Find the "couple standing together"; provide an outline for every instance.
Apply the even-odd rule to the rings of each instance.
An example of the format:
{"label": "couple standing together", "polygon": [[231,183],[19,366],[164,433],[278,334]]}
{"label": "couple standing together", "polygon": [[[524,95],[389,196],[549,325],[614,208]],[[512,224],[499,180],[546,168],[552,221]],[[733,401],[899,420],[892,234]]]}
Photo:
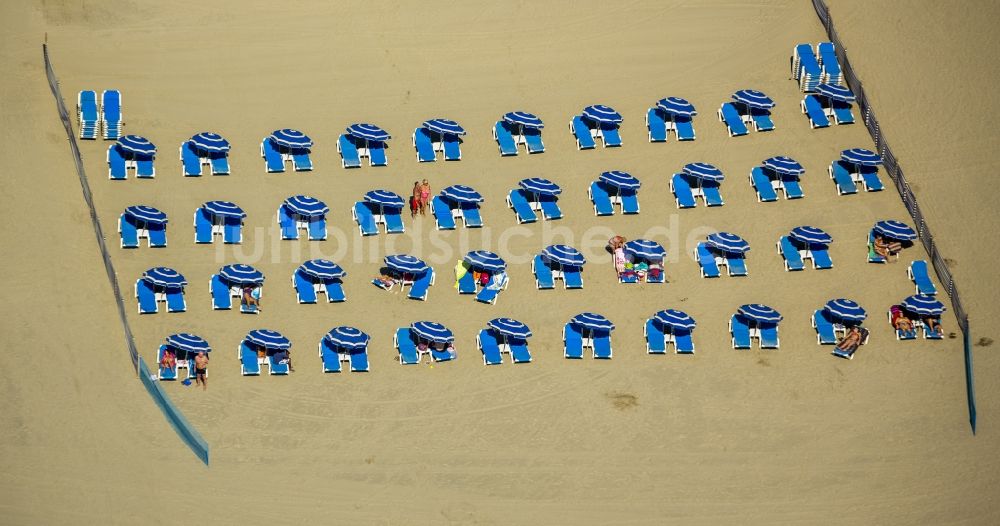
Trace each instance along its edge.
{"label": "couple standing together", "polygon": [[417,181],[415,181],[410,200],[411,218],[416,216],[419,212],[420,215],[426,215],[426,211],[427,207],[430,202],[431,190],[428,180],[424,179],[422,183]]}

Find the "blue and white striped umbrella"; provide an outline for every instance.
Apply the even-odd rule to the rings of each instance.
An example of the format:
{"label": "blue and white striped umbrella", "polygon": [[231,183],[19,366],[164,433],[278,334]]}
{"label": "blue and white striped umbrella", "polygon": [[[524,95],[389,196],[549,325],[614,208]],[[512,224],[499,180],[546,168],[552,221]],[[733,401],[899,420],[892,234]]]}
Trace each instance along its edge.
{"label": "blue and white striped umbrella", "polygon": [[686,99],[678,97],[668,97],[658,101],[656,105],[661,110],[669,115],[674,115],[686,117],[692,117],[698,114],[694,106]]}
{"label": "blue and white striped umbrella", "polygon": [[153,224],[166,224],[168,221],[167,215],[161,211],[153,207],[142,205],[134,205],[126,208],[124,212],[135,220]]}
{"label": "blue and white striped umbrella", "polygon": [[749,89],[736,91],[732,96],[733,99],[750,107],[761,109],[768,109],[772,108],[776,105],[774,101],[764,93],[760,91]]}
{"label": "blue and white striped umbrella", "polygon": [[439,323],[428,321],[419,321],[411,324],[411,329],[417,336],[433,342],[448,343],[454,341],[453,333],[446,327]]}
{"label": "blue and white striped umbrella", "polygon": [[391,208],[403,208],[405,205],[405,201],[397,194],[388,190],[380,189],[367,192],[364,196],[365,201],[382,207]]}
{"label": "blue and white striped umbrella", "polygon": [[144,137],[137,135],[126,135],[118,139],[118,144],[120,148],[134,154],[151,156],[156,154],[156,146]]}
{"label": "blue and white striped umbrella", "polygon": [[693,330],[696,326],[695,320],[685,312],[673,309],[667,309],[659,311],[653,315],[653,319],[661,325],[675,329],[680,329]]}
{"label": "blue and white striped umbrella", "polygon": [[207,341],[196,335],[188,333],[177,333],[167,337],[166,340],[167,345],[186,352],[195,353],[203,352],[207,353],[211,352],[211,348]]}
{"label": "blue and white striped umbrella", "polygon": [[809,226],[800,226],[792,229],[789,233],[789,237],[804,244],[811,245],[829,245],[834,240],[831,236],[820,228]]}
{"label": "blue and white striped umbrella", "polygon": [[597,122],[617,124],[623,121],[622,115],[609,106],[597,104],[585,107],[582,112],[583,116]]}
{"label": "blue and white striped umbrella", "polygon": [[309,276],[319,280],[331,280],[344,278],[347,274],[345,270],[337,264],[331,261],[324,259],[314,259],[305,261],[297,270]]}
{"label": "blue and white striped umbrella", "polygon": [[192,143],[197,149],[208,152],[228,152],[230,149],[230,143],[220,135],[212,132],[202,132],[195,135],[191,139]]}
{"label": "blue and white striped umbrella", "polygon": [[167,288],[182,288],[188,284],[183,275],[171,268],[167,267],[155,267],[149,269],[142,274],[142,279],[155,286]]}
{"label": "blue and white striped umbrella", "polygon": [[322,201],[310,196],[302,195],[296,195],[286,199],[283,204],[287,209],[296,214],[308,217],[321,217],[329,213],[329,207]]}
{"label": "blue and white striped umbrella", "polygon": [[582,267],[586,262],[585,257],[575,248],[567,245],[555,244],[547,247],[540,253],[544,260],[557,263],[564,266],[573,267]]}
{"label": "blue and white striped umbrella", "polygon": [[615,325],[603,315],[589,312],[583,312],[570,319],[570,323],[579,327],[592,330],[603,331],[611,331],[615,329]]}
{"label": "blue and white striped umbrella", "polygon": [[902,222],[894,220],[882,220],[875,223],[873,230],[877,233],[890,238],[902,241],[911,241],[917,238],[917,233],[909,226]]}
{"label": "blue and white striped umbrella", "polygon": [[464,261],[468,264],[474,267],[480,268],[489,272],[499,272],[506,269],[506,262],[499,256],[495,253],[483,250],[476,250],[466,254]]}
{"label": "blue and white striped umbrella", "polygon": [[232,202],[226,201],[220,201],[210,201],[203,204],[202,208],[209,213],[216,216],[225,217],[239,218],[241,219],[246,217],[246,214],[239,206]]}
{"label": "blue and white striped umbrella", "polygon": [[852,300],[841,298],[828,301],[824,306],[824,310],[841,320],[853,322],[860,322],[865,320],[867,316],[866,311],[859,304]]}
{"label": "blue and white striped umbrella", "polygon": [[853,148],[851,149],[843,150],[841,154],[841,160],[847,163],[862,166],[877,166],[883,163],[878,153],[862,148]]}
{"label": "blue and white striped umbrella", "polygon": [[291,129],[281,129],[273,131],[270,137],[272,141],[281,146],[291,149],[307,149],[312,148],[313,142],[311,138],[299,130]]}
{"label": "blue and white striped umbrella", "polygon": [[231,264],[221,268],[219,273],[222,278],[231,283],[239,285],[260,285],[264,282],[265,278],[262,272],[249,265],[243,264]]}
{"label": "blue and white striped umbrella", "polygon": [[716,166],[706,163],[699,163],[688,163],[682,169],[685,174],[695,178],[716,182],[720,182],[724,180],[724,174]]}
{"label": "blue and white striped umbrella", "polygon": [[605,183],[616,188],[630,190],[636,190],[640,188],[641,184],[639,180],[627,172],[615,170],[604,172],[600,175],[599,179]]}
{"label": "blue and white striped umbrella", "polygon": [[353,351],[359,351],[367,348],[370,338],[368,334],[354,327],[348,326],[340,326],[334,328],[323,337],[334,346]]}
{"label": "blue and white striped umbrella", "polygon": [[411,255],[403,254],[398,255],[389,255],[384,258],[385,265],[390,269],[401,273],[414,274],[419,274],[427,271],[430,267],[422,260]]}
{"label": "blue and white striped umbrella", "polygon": [[847,103],[854,102],[856,98],[849,88],[842,86],[824,83],[818,85],[816,91],[820,94],[825,96],[831,99]]}
{"label": "blue and white striped umbrella", "polygon": [[484,199],[479,193],[469,186],[463,185],[453,185],[445,188],[440,195],[443,197],[459,203],[475,203],[482,202]]}
{"label": "blue and white striped umbrella", "polygon": [[517,339],[524,340],[532,336],[532,333],[527,325],[520,321],[509,318],[496,318],[487,322],[487,327],[502,335]]}
{"label": "blue and white striped umbrella", "polygon": [[904,299],[901,304],[907,310],[918,315],[931,316],[939,316],[947,310],[943,303],[931,296],[920,294],[915,294]]}
{"label": "blue and white striped umbrella", "polygon": [[422,123],[422,127],[434,132],[442,134],[457,135],[466,135],[466,130],[454,120],[439,118],[433,118]]}
{"label": "blue and white striped umbrella", "polygon": [[518,184],[521,188],[529,192],[541,195],[555,196],[561,193],[561,188],[550,180],[536,177],[537,178],[528,178],[521,180]]}
{"label": "blue and white striped umbrella", "polygon": [[270,350],[287,350],[291,348],[291,343],[287,338],[277,331],[265,329],[256,329],[250,331],[244,339],[249,342],[266,348]]}
{"label": "blue and white striped umbrella", "polygon": [[721,251],[725,252],[742,254],[750,250],[750,244],[738,235],[726,232],[720,232],[707,235],[707,241],[709,245]]}
{"label": "blue and white striped umbrella", "polygon": [[376,141],[383,142],[392,139],[388,132],[376,125],[368,123],[357,123],[349,126],[346,129],[347,134],[363,140]]}
{"label": "blue and white striped umbrella", "polygon": [[625,243],[623,249],[625,254],[634,258],[639,258],[649,260],[662,260],[666,255],[666,250],[657,242],[645,239],[635,239]]}
{"label": "blue and white striped umbrella", "polygon": [[775,323],[779,322],[784,318],[776,310],[768,306],[761,304],[746,304],[739,307],[738,312],[745,317],[758,322],[767,323]]}
{"label": "blue and white striped umbrella", "polygon": [[804,174],[805,170],[800,163],[789,157],[785,156],[776,156],[763,160],[763,166],[770,169],[779,174],[794,176],[800,176]]}
{"label": "blue and white striped umbrella", "polygon": [[531,113],[520,111],[514,111],[504,114],[503,120],[509,123],[520,125],[526,128],[541,129],[544,127],[543,121],[535,115]]}

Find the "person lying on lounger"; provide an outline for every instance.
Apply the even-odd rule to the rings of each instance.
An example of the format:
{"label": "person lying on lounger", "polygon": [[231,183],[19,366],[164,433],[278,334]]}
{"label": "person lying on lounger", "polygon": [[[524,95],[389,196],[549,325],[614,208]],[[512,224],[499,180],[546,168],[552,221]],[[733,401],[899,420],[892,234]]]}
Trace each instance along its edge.
{"label": "person lying on lounger", "polygon": [[161,369],[173,370],[176,366],[176,357],[175,352],[167,348],[163,353],[160,364]]}
{"label": "person lying on lounger", "polygon": [[374,280],[378,285],[387,290],[391,290],[397,282],[395,278],[387,274],[383,274],[378,277],[374,278]]}
{"label": "person lying on lounger", "polygon": [[896,330],[907,332],[911,331],[913,327],[912,321],[903,313],[902,309],[897,306],[893,306],[891,309],[891,323]]}
{"label": "person lying on lounger", "polygon": [[922,321],[930,331],[931,333],[936,334],[943,334],[943,329],[940,323],[939,319],[932,317],[924,317]]}
{"label": "person lying on lounger", "polygon": [[862,344],[863,338],[861,329],[857,326],[853,326],[848,331],[846,335],[837,343],[836,347],[842,351],[853,352]]}
{"label": "person lying on lounger", "polygon": [[874,251],[882,258],[889,262],[896,261],[891,256],[899,252],[902,248],[902,244],[897,241],[889,241],[881,235],[876,234],[874,241]]}
{"label": "person lying on lounger", "polygon": [[253,306],[259,311],[262,310],[260,302],[261,292],[259,287],[252,287],[248,286],[243,288],[242,300],[244,305],[248,307]]}

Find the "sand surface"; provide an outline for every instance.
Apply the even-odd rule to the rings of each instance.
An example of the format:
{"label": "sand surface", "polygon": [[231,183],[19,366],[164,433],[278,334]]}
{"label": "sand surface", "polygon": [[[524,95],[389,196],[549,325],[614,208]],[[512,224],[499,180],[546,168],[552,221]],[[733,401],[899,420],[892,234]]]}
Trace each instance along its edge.
{"label": "sand surface", "polygon": [[[788,78],[787,56],[795,44],[824,39],[810,2],[672,2],[619,4],[512,4],[410,8],[241,2],[239,9],[196,3],[4,3],[0,46],[5,213],[0,368],[0,522],[15,524],[87,523],[257,523],[458,524],[865,523],[996,523],[1000,510],[990,490],[998,481],[996,359],[989,347],[976,347],[980,426],[975,438],[967,425],[960,339],[896,343],[882,317],[887,306],[913,292],[904,265],[927,254],[913,247],[893,266],[866,265],[862,239],[876,218],[909,219],[894,191],[837,198],[825,168],[842,148],[872,145],[862,125],[811,131],[797,107],[802,95]],[[993,337],[997,284],[992,247],[998,220],[985,187],[997,157],[993,58],[1000,46],[985,24],[996,18],[996,6],[900,12],[895,4],[843,1],[830,7],[849,52],[963,292],[976,340]],[[84,89],[122,89],[127,133],[144,134],[160,147],[155,181],[108,182],[104,141],[81,144],[102,225],[116,248],[115,222],[125,205],[149,204],[170,214],[169,249],[112,252],[123,291],[150,266],[173,266],[188,277],[188,313],[138,317],[133,298],[125,299],[138,346],[148,361],[165,335],[183,330],[203,335],[214,346],[209,392],[170,383],[164,387],[213,448],[207,469],[182,445],[134,377],[69,151],[44,75],[40,50],[45,33],[65,97]],[[435,232],[430,217],[406,222],[407,236],[360,240],[348,209],[365,191],[383,187],[405,195],[423,177],[437,190],[454,183],[471,184],[485,196],[482,231]],[[848,363],[817,346],[807,319],[827,298],[856,298],[871,314],[872,342]],[[620,286],[598,242],[612,233],[660,240],[670,252],[666,286]],[[510,261],[511,287],[492,308],[455,294],[448,279],[456,258],[478,247],[496,250]],[[222,264],[251,262],[266,274],[265,311],[258,317],[209,310],[208,279]],[[420,319],[438,320],[455,330],[460,358],[449,364],[400,367],[391,346],[393,328]],[[289,377],[241,378],[235,348],[250,328],[276,328],[292,340],[297,372]],[[532,326],[534,364],[485,368],[475,347],[475,333],[493,316],[513,316]],[[410,251],[432,262],[440,275],[425,304],[379,291],[366,283],[385,254]],[[690,253],[694,243],[714,229],[738,232],[751,243],[750,278],[701,279]],[[582,309],[604,313],[616,323],[614,360],[569,362],[561,358],[560,328]],[[776,238],[798,224],[820,225],[834,236],[834,270],[785,273],[773,248]],[[575,244],[589,256],[583,291],[535,291],[528,260],[552,241]],[[334,258],[348,270],[347,304],[298,306],[288,280],[297,264],[312,257]],[[521,177],[545,176],[562,185],[563,222],[517,227],[502,199]],[[780,351],[732,351],[725,323],[740,303],[769,303],[784,314]],[[314,348],[327,329],[353,324],[372,334],[370,374],[323,375]],[[332,207],[330,240],[279,242],[273,213],[283,199],[298,192],[318,196]],[[777,101],[774,133],[728,138],[714,111],[735,89],[760,88]],[[666,182],[684,163],[716,163],[726,174],[723,208],[676,211]],[[679,307],[698,319],[696,356],[646,356],[641,326],[653,311]],[[189,214],[210,198],[233,200],[249,213],[242,247],[195,246]],[[806,167],[804,200],[758,204],[746,179],[750,168],[771,155],[791,155]],[[301,129],[315,138],[314,173],[265,175],[258,151],[261,137],[282,126]],[[182,178],[175,150],[181,141],[202,130],[218,131],[233,143],[231,177]],[[346,124],[374,121],[392,133],[388,167],[343,171],[334,143]],[[456,119],[470,131],[459,163],[417,164],[408,136],[422,120],[439,116]],[[609,168],[629,171],[643,181],[641,215],[594,218],[585,186]],[[647,107],[665,95],[685,96],[698,107],[695,143],[649,144],[642,118]],[[577,152],[565,123],[585,105],[609,104],[625,115],[622,149]],[[488,127],[513,108],[545,118],[546,154],[500,159]],[[192,496],[203,495],[205,505],[193,515]],[[929,119],[920,107],[948,108]]]}

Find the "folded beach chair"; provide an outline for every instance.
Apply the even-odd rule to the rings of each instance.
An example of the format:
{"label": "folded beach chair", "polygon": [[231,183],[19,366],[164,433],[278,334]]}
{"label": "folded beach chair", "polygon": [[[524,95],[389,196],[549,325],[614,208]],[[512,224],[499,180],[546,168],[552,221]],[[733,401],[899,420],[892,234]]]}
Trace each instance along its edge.
{"label": "folded beach chair", "polygon": [[773,323],[760,324],[760,339],[759,344],[761,349],[777,349],[780,345],[780,341],[778,335],[778,325]]}
{"label": "folded beach chair", "polygon": [[705,243],[702,242],[697,245],[695,253],[699,263],[702,277],[705,278],[714,278],[720,276],[720,271],[714,255],[710,251]]}
{"label": "folded beach chair", "polygon": [[282,154],[277,149],[273,141],[269,138],[264,138],[261,144],[261,154],[265,161],[265,168],[267,173],[278,173],[286,171]]}
{"label": "folded beach chair", "polygon": [[80,139],[96,139],[98,128],[100,125],[100,116],[98,110],[96,91],[86,90],[78,93],[78,116],[80,128]]}
{"label": "folded beach chair", "polygon": [[558,205],[557,199],[553,196],[540,196],[539,201],[544,219],[549,220],[557,220],[563,217],[562,211]]}
{"label": "folded beach chair", "polygon": [[107,151],[107,160],[109,168],[109,179],[114,180],[125,180],[127,177],[127,173],[126,160],[121,151],[117,143],[110,145]]}
{"label": "folded beach chair", "polygon": [[267,362],[269,375],[285,375],[289,374],[290,368],[287,363],[282,363],[276,358],[274,354],[269,354]]}
{"label": "folded beach chair", "polygon": [[526,340],[508,338],[507,343],[512,359],[515,364],[520,363],[528,363],[532,361],[532,359]]}
{"label": "folded beach chair", "polygon": [[242,244],[242,229],[243,223],[242,219],[233,217],[226,217],[223,222],[224,240],[224,244]]}
{"label": "folded beach chair", "polygon": [[603,331],[594,331],[592,353],[594,359],[612,359],[613,351],[609,332]]}
{"label": "folded beach chair", "polygon": [[620,147],[622,144],[621,138],[619,132],[618,124],[608,123],[601,123],[599,126],[601,136],[605,147]]}
{"label": "folded beach chair", "polygon": [[821,309],[815,311],[811,319],[812,326],[817,332],[817,344],[822,345],[831,345],[837,343],[837,339],[833,321],[829,317],[825,310]]}
{"label": "folded beach chair", "polygon": [[523,136],[527,151],[530,154],[542,153],[546,150],[542,139],[541,130],[534,128],[527,128],[523,130]]}
{"label": "folded beach chair", "polygon": [[297,269],[293,274],[292,280],[296,293],[298,303],[303,304],[313,304],[317,302],[317,297],[316,290],[310,278]]}
{"label": "folded beach chair", "polygon": [[483,354],[483,359],[484,365],[497,365],[502,364],[502,355],[496,338],[492,332],[486,329],[482,329],[477,336],[477,343]]}
{"label": "folded beach chair", "polygon": [[494,305],[501,291],[506,289],[506,288],[510,279],[505,276],[499,286],[494,286],[491,282],[491,285],[483,288],[477,295],[476,300],[483,303]]}
{"label": "folded beach chair", "polygon": [[582,115],[578,115],[573,117],[570,123],[570,130],[573,132],[576,139],[577,146],[579,150],[592,149],[596,147],[596,143],[589,127],[584,121]]}
{"label": "folded beach chair", "polygon": [[239,356],[241,364],[241,372],[243,376],[260,375],[260,364],[258,360],[257,352],[248,345],[246,341],[240,343]]}
{"label": "folded beach chair", "polygon": [[722,104],[718,113],[719,120],[725,124],[730,137],[748,135],[749,131],[734,104],[726,102]]}
{"label": "folded beach chair", "polygon": [[647,354],[666,354],[666,335],[657,323],[651,318],[646,321],[644,328],[644,333],[647,343]]}
{"label": "folded beach chair", "polygon": [[729,276],[747,276],[748,273],[746,265],[746,261],[743,255],[726,254],[727,269]]}
{"label": "folded beach chair", "polygon": [[104,131],[103,135],[105,140],[117,140],[120,135],[122,119],[121,98],[121,93],[117,90],[105,90],[102,94],[102,120]]}
{"label": "folded beach chair", "polygon": [[594,206],[595,215],[599,216],[614,215],[614,208],[608,193],[598,181],[595,181],[591,183],[588,191]]}
{"label": "folded beach chair", "polygon": [[447,161],[456,161],[461,160],[461,150],[460,148],[461,140],[456,134],[444,134],[443,137],[444,159]]}
{"label": "folded beach chair", "polygon": [[874,231],[870,231],[868,237],[868,263],[885,263],[888,261],[883,257],[874,251],[875,245],[875,240]]}
{"label": "folded beach chair", "polygon": [[378,228],[370,208],[365,202],[356,202],[352,210],[353,219],[358,223],[359,231],[362,236],[378,235]]}
{"label": "folded beach chair", "polygon": [[563,335],[564,345],[564,357],[574,359],[582,359],[583,355],[583,336],[577,327],[573,324],[567,323],[564,327]]}
{"label": "folded beach chair", "polygon": [[412,139],[416,152],[418,162],[432,162],[436,161],[436,154],[434,150],[430,133],[426,128],[419,127],[414,130]]}
{"label": "folded beach chair", "polygon": [[158,350],[157,356],[158,370],[158,380],[176,380],[178,372],[176,361],[172,368],[164,368],[162,364],[162,360],[164,353],[167,349],[167,345],[161,345]]}
{"label": "folded beach chair", "polygon": [[750,108],[750,114],[755,131],[760,132],[773,131],[775,127],[771,117],[770,111],[757,108]]}
{"label": "folded beach chair", "polygon": [[570,267],[565,267],[562,272],[564,288],[569,289],[583,289],[583,281],[581,269]]}
{"label": "folded beach chair", "polygon": [[622,213],[627,215],[638,214],[640,210],[639,204],[636,192],[631,190],[622,190],[619,195],[621,200],[621,205]]}
{"label": "folded beach chair", "polygon": [[540,254],[537,254],[532,261],[532,270],[535,276],[536,286],[537,289],[541,290],[554,288],[554,281],[551,269],[547,265]]}
{"label": "folded beach chair", "polygon": [[386,209],[383,214],[386,232],[388,234],[395,234],[404,233],[405,229],[401,213],[401,209]]}
{"label": "folded beach chair", "polygon": [[388,163],[385,151],[386,144],[381,141],[368,141],[369,166],[387,166]]}
{"label": "folded beach chair", "polygon": [[648,109],[646,117],[646,122],[648,133],[649,142],[665,142],[668,138],[668,133],[665,119],[663,114],[657,107]]}
{"label": "folded beach chair", "polygon": [[824,42],[817,44],[817,54],[819,57],[819,61],[822,67],[822,81],[832,84],[839,84],[842,79],[841,69],[835,53],[835,45],[831,42]]}
{"label": "folded beach chair", "polygon": [[833,263],[829,253],[829,248],[817,248],[819,247],[810,249],[810,252],[813,269],[829,269],[833,268]]}
{"label": "folded beach chair", "polygon": [[326,220],[322,217],[313,217],[309,219],[308,226],[309,240],[314,241],[319,241],[326,240],[327,236]]}
{"label": "folded beach chair", "polygon": [[860,174],[864,188],[868,192],[874,192],[883,190],[884,187],[878,175],[878,168],[873,166],[872,167],[862,166],[860,169]]}
{"label": "folded beach chair", "polygon": [[779,188],[782,189],[786,199],[796,199],[804,197],[804,193],[801,188],[800,182],[797,176],[787,175],[779,175]]}
{"label": "folded beach chair", "polygon": [[671,190],[674,194],[676,204],[678,209],[687,208],[691,208],[696,206],[696,202],[690,184],[687,179],[683,174],[678,173],[673,175],[670,184]]}
{"label": "folded beach chair", "polygon": [[186,312],[186,303],[183,290],[179,289],[167,289],[166,294],[167,311],[170,313],[182,312]]}
{"label": "folded beach chair", "polygon": [[336,348],[325,338],[321,338],[319,345],[319,355],[322,360],[322,369],[324,373],[337,373],[341,372],[341,364],[340,355]]}
{"label": "folded beach chair", "polygon": [[750,181],[756,192],[757,196],[759,202],[768,202],[777,201],[778,197],[772,185],[771,179],[767,175],[762,167],[758,166],[752,169],[750,177]]}
{"label": "folded beach chair", "polygon": [[696,140],[696,135],[693,126],[693,121],[691,117],[681,116],[673,116],[674,129],[677,135],[679,141]]}
{"label": "folded beach chair", "polygon": [[720,189],[720,185],[718,182],[710,181],[703,181],[701,188],[702,196],[706,205],[710,207],[715,206],[720,206],[724,205],[724,201],[721,195]]}
{"label": "folded beach chair", "polygon": [[784,267],[786,271],[797,271],[804,270],[805,266],[800,252],[787,236],[781,236],[776,244],[777,251],[783,257]]}
{"label": "folded beach chair", "polygon": [[158,305],[154,288],[147,281],[140,278],[136,281],[135,288],[135,294],[138,304],[138,310],[139,314],[149,314],[158,312]]}
{"label": "folded beach chair", "polygon": [[180,158],[182,162],[182,172],[184,176],[202,176],[202,169],[201,160],[191,141],[186,141],[180,147]]}
{"label": "folded beach chair", "polygon": [[477,286],[472,272],[466,272],[462,277],[458,279],[458,294],[475,294],[477,290]]}
{"label": "folded beach chair", "polygon": [[338,151],[342,158],[342,166],[345,168],[356,168],[361,166],[361,162],[357,146],[349,135],[343,134],[338,137]]}
{"label": "folded beach chair", "polygon": [[497,121],[493,129],[493,136],[498,145],[501,156],[514,156],[518,155],[517,145],[512,135],[505,122],[501,120],[502,121]]}
{"label": "folded beach chair", "polygon": [[277,209],[277,219],[281,232],[281,240],[297,240],[299,236],[296,219],[292,215],[288,208],[283,205]]}
{"label": "folded beach chair", "polygon": [[832,179],[834,180],[837,186],[838,195],[854,194],[857,193],[857,187],[846,166],[840,161],[836,159],[830,166],[828,170]]}
{"label": "folded beach chair", "polygon": [[521,189],[514,189],[509,194],[507,200],[509,207],[515,211],[518,224],[529,223],[537,222],[537,216],[526,199]]}
{"label": "folded beach chair", "polygon": [[456,225],[452,211],[448,203],[440,196],[435,196],[432,200],[432,209],[436,222],[438,230],[452,230],[456,228]]}
{"label": "folded beach chair", "polygon": [[803,114],[807,115],[811,129],[830,127],[830,123],[829,119],[818,97],[814,95],[806,95],[800,105]]}
{"label": "folded beach chair", "polygon": [[123,213],[119,219],[118,231],[119,231],[121,240],[120,244],[121,248],[138,248],[139,244],[138,231],[135,225],[129,220],[127,215]]}
{"label": "folded beach chair", "polygon": [[673,336],[674,348],[676,354],[693,354],[695,350],[691,331],[684,329],[673,329]]}
{"label": "folded beach chair", "polygon": [[936,296],[937,290],[930,278],[929,274],[927,261],[923,260],[914,260],[907,269],[908,278],[915,283],[915,290],[917,294],[922,294],[932,296]]}
{"label": "folded beach chair", "polygon": [[434,282],[434,269],[429,269],[414,280],[414,281],[410,288],[408,298],[424,301],[427,299],[429,288]]}
{"label": "folded beach chair", "polygon": [[212,276],[210,283],[210,290],[212,297],[212,305],[214,310],[229,310],[232,306],[232,299],[230,286],[224,282],[218,274]]}
{"label": "folded beach chair", "polygon": [[481,217],[479,205],[475,203],[463,203],[459,205],[460,207],[464,224],[466,228],[480,228],[484,225]]}
{"label": "folded beach chair", "polygon": [[732,336],[732,347],[735,349],[749,349],[751,346],[751,337],[750,328],[745,319],[741,316],[737,314],[731,317],[729,324],[730,331]]}

